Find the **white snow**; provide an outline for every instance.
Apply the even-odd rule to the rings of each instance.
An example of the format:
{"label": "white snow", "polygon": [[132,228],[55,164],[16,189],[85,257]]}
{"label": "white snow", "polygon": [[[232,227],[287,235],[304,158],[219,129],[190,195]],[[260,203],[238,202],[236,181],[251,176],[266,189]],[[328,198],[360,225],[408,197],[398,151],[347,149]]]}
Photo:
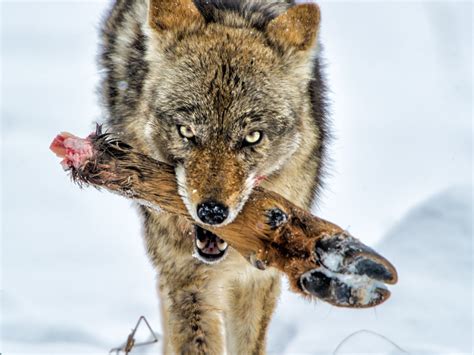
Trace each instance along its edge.
{"label": "white snow", "polygon": [[[285,290],[270,327],[269,346],[270,353],[355,353],[396,352],[401,348],[411,353],[472,353],[472,3],[459,1],[413,2],[322,2],[322,35],[327,61],[336,139],[331,149],[332,167],[324,198],[316,211],[318,215],[348,228],[351,234],[374,247],[398,267],[399,285],[391,286],[392,298],[375,309],[359,310],[339,309],[320,302],[310,303]],[[1,271],[0,352],[7,354],[102,354],[123,343],[140,315],[145,315],[157,332],[161,332],[159,307],[155,294],[155,275],[147,259],[141,238],[140,220],[130,202],[120,197],[90,188],[81,190],[69,181],[48,146],[54,136],[63,129],[85,137],[100,117],[95,90],[98,78],[95,64],[98,22],[108,3],[88,1],[2,1],[1,6],[1,155]]]}
{"label": "white snow", "polygon": [[338,271],[343,261],[343,255],[342,255],[338,253],[324,253],[320,255],[322,264],[330,270],[333,271]]}

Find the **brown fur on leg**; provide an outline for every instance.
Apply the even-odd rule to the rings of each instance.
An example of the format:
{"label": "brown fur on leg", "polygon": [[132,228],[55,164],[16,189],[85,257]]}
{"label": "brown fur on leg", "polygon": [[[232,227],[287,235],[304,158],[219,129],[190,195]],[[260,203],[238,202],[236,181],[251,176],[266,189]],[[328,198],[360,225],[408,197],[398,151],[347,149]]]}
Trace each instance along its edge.
{"label": "brown fur on leg", "polygon": [[189,288],[181,289],[177,286],[170,290],[169,295],[171,302],[169,310],[170,317],[169,322],[170,331],[169,336],[176,354],[222,354],[224,351],[222,318],[220,309],[214,305],[216,300],[211,298],[206,292],[200,290],[208,288],[208,283],[204,282],[196,282]]}
{"label": "brown fur on leg", "polygon": [[227,292],[228,312],[226,316],[227,346],[229,355],[246,354],[265,354],[266,335],[268,326],[275,308],[277,299],[280,292],[280,275],[273,271],[250,270],[251,276],[246,276],[230,281]]}
{"label": "brown fur on leg", "polygon": [[263,296],[262,304],[263,310],[262,316],[259,325],[256,352],[257,354],[261,353],[265,353],[266,348],[267,332],[272,316],[277,304],[278,298],[280,294],[281,290],[281,279],[278,277],[273,277],[269,282],[267,286],[267,292]]}
{"label": "brown fur on leg", "polygon": [[163,342],[162,346],[164,354],[173,354],[173,351],[171,343],[169,340],[169,304],[170,302],[168,296],[169,290],[162,281],[163,280],[158,280],[157,285],[157,292],[159,297],[160,303],[161,320],[162,328]]}
{"label": "brown fur on leg", "polygon": [[209,266],[201,263],[192,257],[192,239],[188,234],[190,225],[178,217],[165,214],[160,214],[143,207],[141,211],[144,218],[146,247],[152,263],[159,269],[159,290],[161,302],[165,343],[164,352],[174,354],[222,354],[224,349],[223,328],[220,301],[212,281],[218,279],[212,274],[217,270],[212,270]]}

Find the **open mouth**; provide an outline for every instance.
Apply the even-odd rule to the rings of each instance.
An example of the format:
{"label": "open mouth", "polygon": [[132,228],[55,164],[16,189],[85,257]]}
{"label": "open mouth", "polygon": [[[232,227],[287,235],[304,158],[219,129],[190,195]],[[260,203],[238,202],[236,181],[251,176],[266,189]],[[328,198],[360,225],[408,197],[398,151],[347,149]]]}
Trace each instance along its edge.
{"label": "open mouth", "polygon": [[206,263],[211,264],[217,263],[223,260],[227,253],[228,245],[227,243],[216,235],[198,226],[195,226],[194,240],[195,250],[194,256],[198,259]]}

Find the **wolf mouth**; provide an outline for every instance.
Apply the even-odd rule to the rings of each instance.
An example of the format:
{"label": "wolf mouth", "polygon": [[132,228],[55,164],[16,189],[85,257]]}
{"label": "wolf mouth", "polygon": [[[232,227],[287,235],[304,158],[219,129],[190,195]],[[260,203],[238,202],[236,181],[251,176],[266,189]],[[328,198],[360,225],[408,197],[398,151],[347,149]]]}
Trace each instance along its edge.
{"label": "wolf mouth", "polygon": [[194,240],[195,252],[193,255],[198,259],[205,263],[210,264],[214,264],[219,262],[223,260],[227,253],[228,248],[228,244],[223,240],[216,235],[211,232],[204,229],[196,225],[195,227]]}

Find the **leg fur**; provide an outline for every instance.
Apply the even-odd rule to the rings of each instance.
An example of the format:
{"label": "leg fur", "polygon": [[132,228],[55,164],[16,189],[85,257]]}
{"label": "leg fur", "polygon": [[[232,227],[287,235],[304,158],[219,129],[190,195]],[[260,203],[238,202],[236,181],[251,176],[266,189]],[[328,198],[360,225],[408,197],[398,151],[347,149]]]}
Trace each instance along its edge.
{"label": "leg fur", "polygon": [[220,304],[220,299],[215,282],[218,278],[211,267],[200,262],[192,257],[192,239],[188,234],[190,227],[176,217],[164,214],[158,214],[142,209],[145,220],[145,239],[149,257],[159,272],[159,289],[162,305],[162,314],[165,342],[164,352],[174,354],[222,354],[224,350],[224,336],[222,316],[222,308]]}
{"label": "leg fur", "polygon": [[226,327],[228,355],[248,354],[264,354],[265,350],[267,329],[273,312],[275,308],[277,299],[280,292],[280,276],[274,271],[269,271],[251,270],[248,277],[238,279],[231,281],[228,290],[228,294],[226,314]]}
{"label": "leg fur", "polygon": [[222,354],[224,349],[223,338],[223,328],[221,311],[215,304],[215,299],[210,298],[208,292],[202,292],[202,290],[207,288],[206,282],[197,282],[186,288],[174,287],[170,288],[168,293],[169,303],[168,313],[169,321],[168,325],[169,329],[168,339],[175,354]]}
{"label": "leg fur", "polygon": [[169,340],[169,320],[170,316],[169,315],[170,301],[168,297],[169,290],[167,288],[161,280],[158,280],[157,285],[157,292],[159,296],[160,302],[160,307],[162,328],[163,342],[162,348],[163,350],[163,354],[168,354],[170,355],[174,353],[171,342]]}

